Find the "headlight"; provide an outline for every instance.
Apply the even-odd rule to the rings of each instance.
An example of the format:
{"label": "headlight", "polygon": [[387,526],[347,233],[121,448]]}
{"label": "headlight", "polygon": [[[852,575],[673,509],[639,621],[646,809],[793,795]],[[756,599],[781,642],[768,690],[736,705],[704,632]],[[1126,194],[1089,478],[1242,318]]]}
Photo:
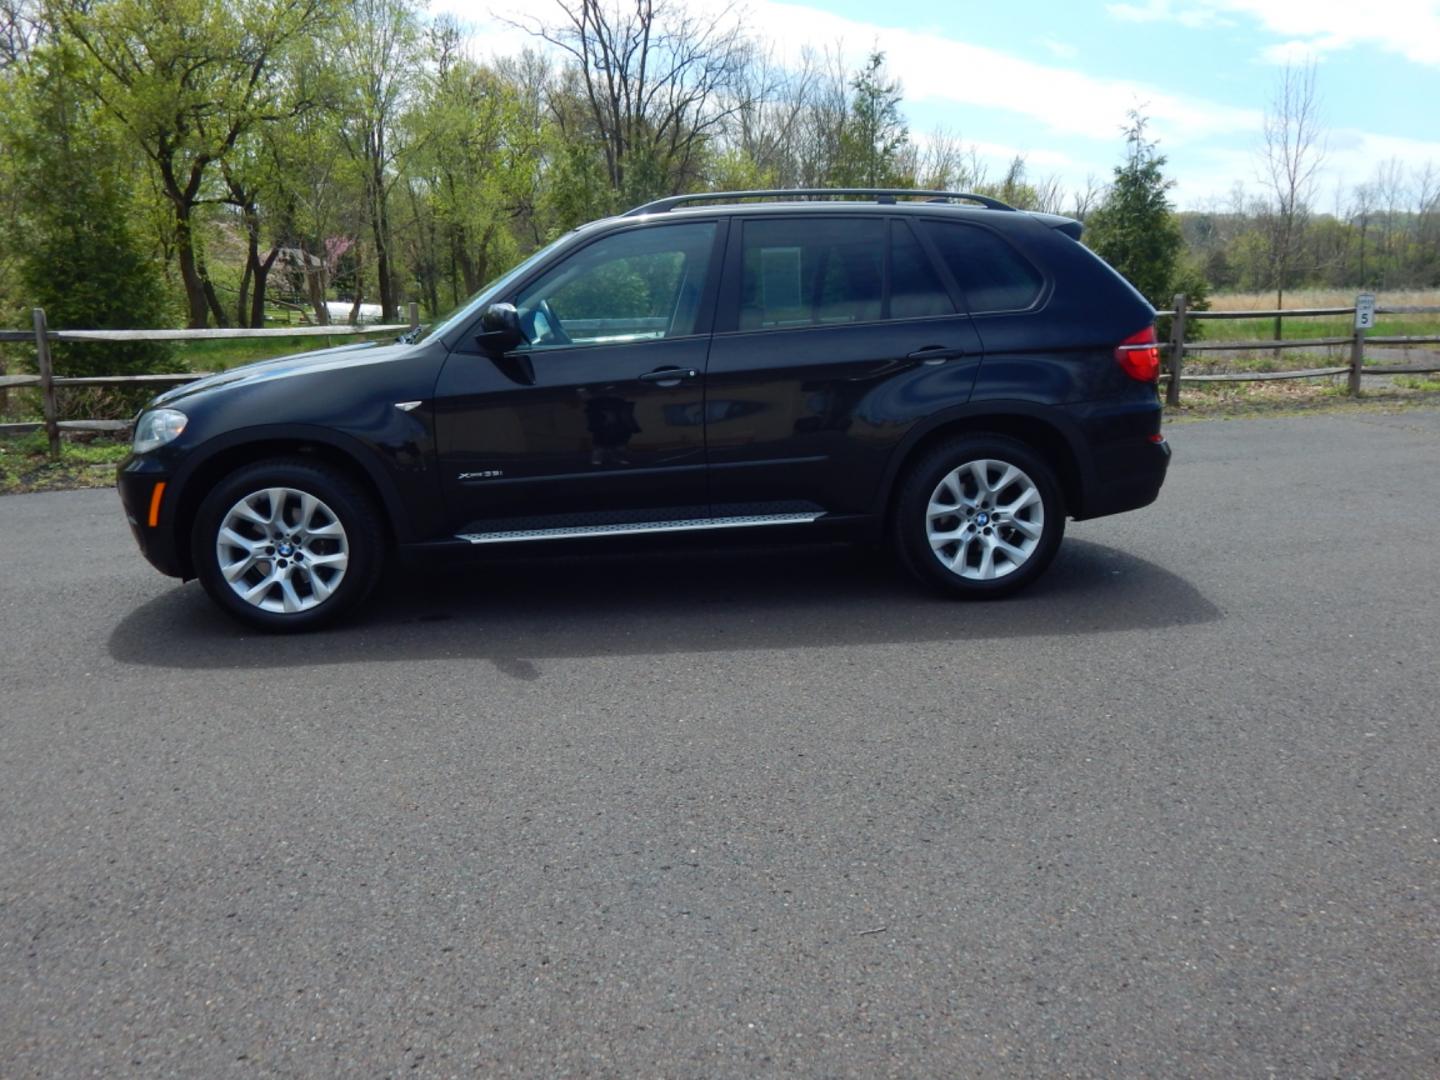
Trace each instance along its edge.
{"label": "headlight", "polygon": [[187,416],[180,411],[162,408],[144,412],[138,419],[135,429],[132,444],[133,451],[138,454],[144,453],[164,445],[176,439],[185,429],[187,422]]}

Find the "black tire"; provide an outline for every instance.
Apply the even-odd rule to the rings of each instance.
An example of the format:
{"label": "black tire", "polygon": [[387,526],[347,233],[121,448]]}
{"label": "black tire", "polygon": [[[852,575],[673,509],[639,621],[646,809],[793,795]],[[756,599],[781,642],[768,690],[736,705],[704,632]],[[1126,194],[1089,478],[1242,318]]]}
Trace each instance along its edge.
{"label": "black tire", "polygon": [[[897,493],[891,525],[894,545],[901,561],[922,583],[946,595],[964,598],[997,598],[1015,593],[1035,580],[1053,560],[1065,531],[1065,508],[1060,488],[1050,463],[1023,442],[1003,435],[962,436],[935,447],[909,468]],[[938,496],[935,505],[949,507],[953,491],[956,515],[935,517],[937,536],[957,535],[957,540],[936,548],[928,527],[932,495]],[[1009,523],[991,519],[997,509],[1020,502],[1019,496],[1032,489],[1039,498],[1013,514]],[[1018,477],[989,495],[983,495],[976,476],[997,485],[1008,476],[1007,466],[1017,470]],[[987,548],[993,577],[983,578]],[[1018,561],[1006,551],[1024,553]],[[946,490],[939,487],[949,477]]]}
{"label": "black tire", "polygon": [[[354,609],[374,590],[385,564],[386,541],[381,519],[372,499],[346,473],[320,462],[298,458],[271,459],[245,466],[224,479],[209,492],[198,509],[191,536],[192,565],[205,590],[222,609],[245,624],[271,632],[292,632],[318,628]],[[233,587],[222,567],[221,527],[242,501],[252,497],[259,516],[269,515],[281,524],[269,525],[231,520],[232,532],[238,524],[244,541],[263,546],[247,559],[243,548],[227,544],[224,552],[233,560],[229,569],[249,565]],[[307,535],[300,517],[303,495],[318,500],[309,523],[315,535]],[[252,601],[245,600],[236,589],[257,590],[269,579],[275,580]],[[260,604],[294,606],[296,610],[268,610]],[[273,534],[282,532],[285,546],[276,548]],[[264,494],[272,490],[292,493],[276,498]],[[291,581],[285,588],[279,578]],[[329,522],[338,522],[338,533]]]}

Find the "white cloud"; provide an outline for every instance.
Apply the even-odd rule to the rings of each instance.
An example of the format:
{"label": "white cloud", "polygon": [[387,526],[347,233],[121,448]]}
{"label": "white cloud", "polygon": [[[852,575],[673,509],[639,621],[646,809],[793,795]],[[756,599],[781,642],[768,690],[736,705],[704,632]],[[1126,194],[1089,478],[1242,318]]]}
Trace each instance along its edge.
{"label": "white cloud", "polygon": [[1142,105],[1158,134],[1172,144],[1222,133],[1254,129],[1260,124],[1260,113],[1198,99],[1177,97],[1147,83],[1121,78],[1099,78],[1064,66],[1035,62],[1007,53],[941,35],[852,20],[800,4],[762,0],[752,9],[772,39],[798,41],[844,41],[857,55],[875,42],[886,52],[890,69],[903,79],[907,100],[988,108],[1025,115],[1057,133],[1115,142],[1128,110]]}
{"label": "white cloud", "polygon": [[1172,18],[1174,14],[1167,0],[1150,0],[1148,4],[1140,5],[1128,3],[1112,3],[1106,5],[1106,11],[1113,17],[1122,21],[1139,22],[1147,22],[1160,21]]}
{"label": "white cloud", "polygon": [[1028,171],[1032,173],[1049,171],[1066,172],[1073,171],[1077,164],[1070,155],[1059,151],[982,141],[970,142],[965,144],[972,147],[983,157],[1006,165],[1017,156],[1024,159]]}
{"label": "white cloud", "polygon": [[1106,11],[1113,17],[1123,21],[1138,22],[1173,21],[1190,28],[1233,25],[1231,20],[1223,17],[1215,8],[1204,5],[1190,4],[1180,9],[1169,0],[1148,0],[1143,5],[1127,3],[1112,3],[1106,5]]}
{"label": "white cloud", "polygon": [[1331,133],[1327,141],[1326,171],[1330,176],[1340,178],[1348,187],[1369,180],[1380,166],[1395,160],[1407,174],[1417,172],[1429,163],[1440,169],[1440,142],[1420,140],[1347,129]]}
{"label": "white cloud", "polygon": [[1264,48],[1261,52],[1262,57],[1272,63],[1279,65],[1303,65],[1320,60],[1322,56],[1322,50],[1318,50],[1311,41],[1295,39]]}
{"label": "white cloud", "polygon": [[1266,32],[1286,39],[1282,44],[1261,50],[1265,58],[1280,62],[1295,59],[1301,49],[1311,57],[1360,45],[1371,45],[1423,65],[1440,66],[1440,0],[1371,0],[1362,6],[1348,0],[1148,0],[1144,3],[1111,3],[1105,8],[1112,17],[1124,21],[1174,21],[1191,27],[1230,21],[1226,16],[1246,16]]}
{"label": "white cloud", "polygon": [[[1380,166],[1395,162],[1408,179],[1430,164],[1440,169],[1440,141],[1428,141],[1351,129],[1339,129],[1327,133],[1322,168],[1313,194],[1316,210],[1334,212],[1338,190],[1341,209],[1347,204],[1356,185],[1370,180]],[[1198,148],[1186,155],[1180,168],[1174,162],[1165,170],[1179,181],[1171,194],[1181,208],[1193,208],[1216,202],[1224,203],[1237,182],[1252,196],[1262,196],[1265,191],[1257,142],[1246,146],[1213,146]]]}
{"label": "white cloud", "polygon": [[[745,9],[748,23],[761,29],[765,39],[797,52],[802,44],[820,47],[842,45],[847,66],[856,67],[873,46],[885,51],[890,71],[902,80],[907,102],[989,108],[1029,117],[1053,132],[1115,143],[1129,110],[1141,106],[1150,119],[1154,133],[1169,145],[1219,134],[1258,130],[1261,120],[1260,112],[1163,92],[1154,85],[1128,79],[1095,77],[1060,65],[1041,63],[949,37],[933,29],[903,29],[848,18],[812,7],[778,0],[753,0]],[[520,17],[522,9],[487,11],[488,0],[433,0],[432,12],[446,11],[467,22],[476,32],[475,43],[483,52],[506,52],[536,41],[506,25],[503,19]],[[720,7],[726,0],[688,0],[689,8]]]}
{"label": "white cloud", "polygon": [[[1120,146],[1121,128],[1128,110],[1138,106],[1151,118],[1151,133],[1170,160],[1165,172],[1179,181],[1173,193],[1178,206],[1191,207],[1227,194],[1237,181],[1258,192],[1258,160],[1254,152],[1262,125],[1262,111],[1162,91],[1157,85],[1130,79],[1096,77],[1067,67],[1062,61],[1036,61],[959,40],[933,28],[903,29],[849,19],[802,4],[775,0],[750,0],[745,17],[771,43],[795,56],[803,43],[819,49],[843,44],[845,65],[855,68],[872,47],[884,49],[892,73],[903,81],[906,105],[921,105],[926,118],[964,132],[969,117],[996,115],[1033,120],[1049,133],[1027,146],[1000,141],[975,143],[975,149],[997,169],[1020,152],[1036,175],[1055,173],[1072,186],[1083,185],[1087,173],[1108,180]],[[1333,131],[1322,183],[1330,190],[1340,177],[1349,186],[1368,178],[1377,162],[1397,157],[1409,171],[1440,160],[1440,143],[1347,131]],[[432,12],[450,12],[471,25],[471,46],[477,54],[512,54],[538,42],[502,20],[525,13],[519,6],[491,13],[489,0],[432,0]],[[1288,9],[1318,11],[1316,21],[1277,46],[1284,49],[1339,48],[1325,33],[1332,0],[1205,0],[1206,12],[1266,8],[1280,34],[1288,24],[1281,19]],[[1182,0],[1184,11],[1168,0],[1110,6],[1133,8],[1145,20],[1189,17],[1199,0]],[[682,0],[690,7],[720,8],[728,0]],[[1386,0],[1371,0],[1381,10],[1373,17],[1385,19]],[[922,143],[927,137],[918,129],[913,136]]]}
{"label": "white cloud", "polygon": [[1073,44],[1049,38],[1045,38],[1041,43],[1051,54],[1061,59],[1073,59],[1079,56],[1079,48]]}

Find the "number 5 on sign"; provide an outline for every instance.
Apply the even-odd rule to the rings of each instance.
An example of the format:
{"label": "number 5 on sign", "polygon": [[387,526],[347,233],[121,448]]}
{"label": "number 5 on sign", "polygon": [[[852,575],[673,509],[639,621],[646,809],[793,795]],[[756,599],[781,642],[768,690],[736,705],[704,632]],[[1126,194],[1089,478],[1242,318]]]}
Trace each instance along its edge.
{"label": "number 5 on sign", "polygon": [[1357,296],[1354,329],[1361,330],[1367,330],[1373,328],[1375,319],[1376,299],[1374,294],[1364,293]]}

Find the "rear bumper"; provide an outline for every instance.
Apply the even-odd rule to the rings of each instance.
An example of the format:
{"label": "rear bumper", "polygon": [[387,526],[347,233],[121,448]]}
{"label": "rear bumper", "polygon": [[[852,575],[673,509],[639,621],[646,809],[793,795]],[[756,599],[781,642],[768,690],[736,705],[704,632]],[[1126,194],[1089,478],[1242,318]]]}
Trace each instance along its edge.
{"label": "rear bumper", "polygon": [[[143,555],[161,573],[175,577],[184,577],[184,569],[174,543],[173,511],[178,493],[170,489],[168,472],[153,462],[132,455],[121,463],[117,470],[117,489],[130,528]],[[161,490],[157,500],[156,489],[158,484],[166,484]]]}
{"label": "rear bumper", "polygon": [[1112,467],[1105,471],[1098,470],[1096,482],[1088,492],[1081,512],[1074,515],[1077,520],[1105,516],[1140,508],[1155,501],[1163,484],[1171,457],[1170,444],[1163,439],[1157,443],[1146,440],[1125,448],[1127,459],[1122,467]]}
{"label": "rear bumper", "polygon": [[1082,504],[1071,512],[1077,520],[1100,517],[1143,507],[1155,501],[1164,482],[1171,459],[1171,447],[1160,433],[1162,412],[1158,399],[1148,394],[1143,397],[1125,401],[1099,402],[1084,407],[1081,425],[1089,467],[1083,488]]}

